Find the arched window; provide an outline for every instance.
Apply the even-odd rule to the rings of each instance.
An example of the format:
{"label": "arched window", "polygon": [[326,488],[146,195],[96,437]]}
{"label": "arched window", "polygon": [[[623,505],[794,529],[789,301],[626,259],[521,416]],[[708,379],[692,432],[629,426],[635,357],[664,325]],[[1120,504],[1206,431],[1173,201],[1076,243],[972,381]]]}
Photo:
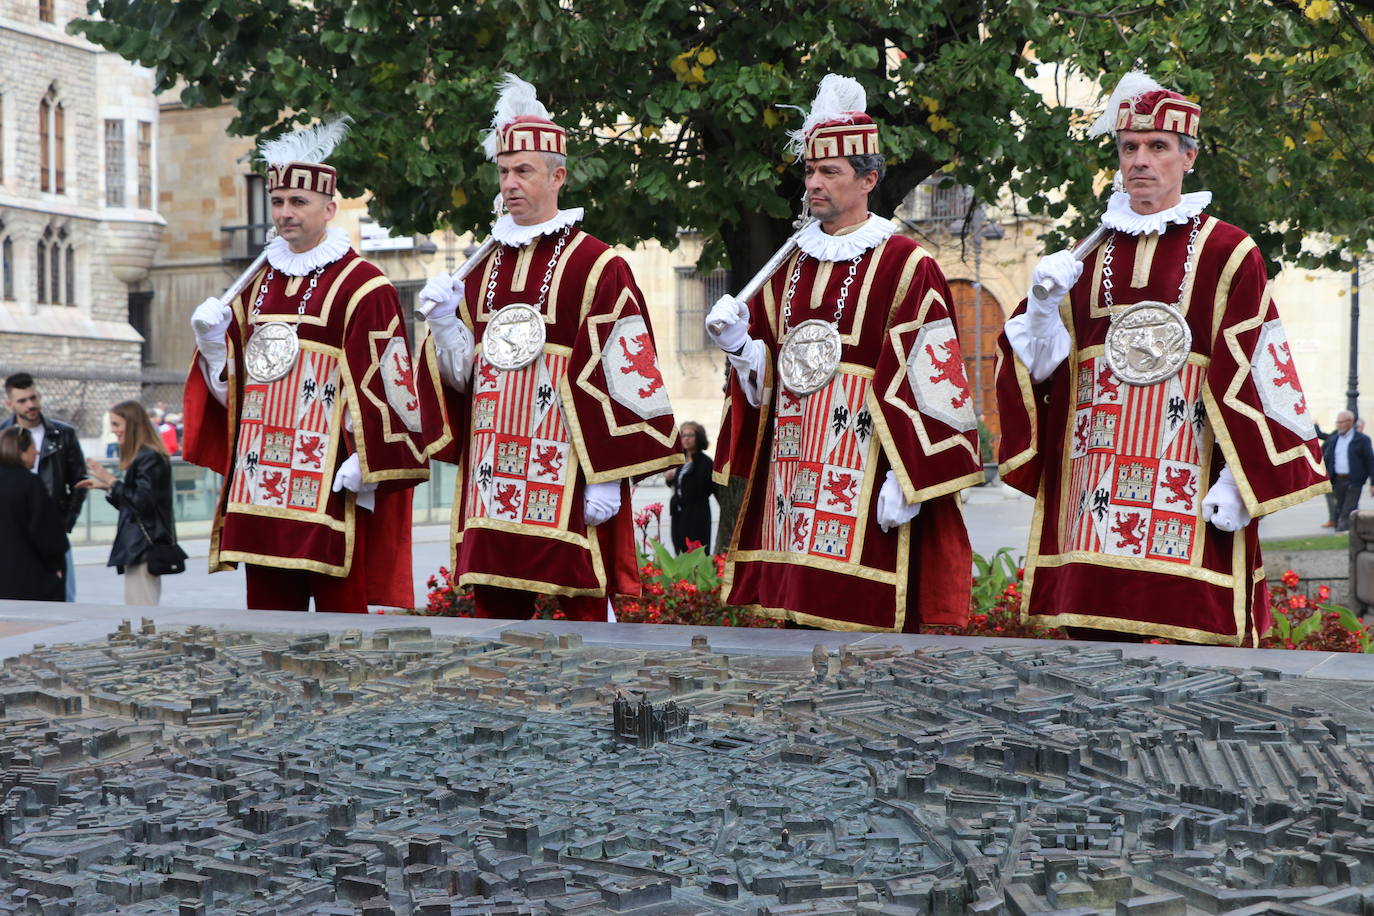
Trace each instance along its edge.
{"label": "arched window", "polygon": [[65,193],[65,112],[63,104],[58,100],[55,84],[48,91],[40,102],[38,124],[39,138],[39,152],[40,190],[46,192]]}
{"label": "arched window", "polygon": [[61,275],[63,247],[59,242],[53,242],[49,248],[50,284],[50,297],[52,304],[62,304],[62,279]]}
{"label": "arched window", "polygon": [[38,14],[40,21],[48,23],[54,22],[54,15],[53,0],[38,0]]}
{"label": "arched window", "polygon": [[50,97],[46,96],[40,101],[38,126],[39,136],[39,154],[40,190],[48,193],[51,189],[50,161],[51,157],[50,139],[51,135],[52,105]]}
{"label": "arched window", "polygon": [[48,300],[46,283],[47,273],[47,253],[48,247],[45,239],[39,239],[36,248],[36,303],[44,303]]}
{"label": "arched window", "polygon": [[[0,298],[7,300],[14,300],[14,253],[12,239],[6,235],[0,243]],[[3,235],[4,225],[0,222],[0,235]]]}

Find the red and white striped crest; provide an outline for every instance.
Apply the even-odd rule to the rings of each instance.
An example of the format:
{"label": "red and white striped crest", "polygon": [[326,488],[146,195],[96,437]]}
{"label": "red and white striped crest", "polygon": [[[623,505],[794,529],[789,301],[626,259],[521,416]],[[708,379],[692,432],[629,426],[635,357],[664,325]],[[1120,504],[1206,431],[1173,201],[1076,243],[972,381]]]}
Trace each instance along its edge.
{"label": "red and white striped crest", "polygon": [[338,446],[331,431],[339,428],[336,418],[340,389],[338,361],[332,356],[309,350],[303,351],[293,371],[269,384],[245,384],[229,500],[231,504],[270,507],[308,513],[319,512],[328,496]]}

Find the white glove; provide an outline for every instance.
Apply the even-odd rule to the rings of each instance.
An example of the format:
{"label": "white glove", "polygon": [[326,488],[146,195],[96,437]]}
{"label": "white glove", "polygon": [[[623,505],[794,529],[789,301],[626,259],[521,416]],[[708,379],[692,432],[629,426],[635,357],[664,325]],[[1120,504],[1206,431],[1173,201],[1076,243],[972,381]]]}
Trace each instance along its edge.
{"label": "white glove", "polygon": [[203,301],[194,311],[191,317],[191,326],[197,341],[203,348],[206,343],[219,343],[222,348],[224,344],[224,337],[232,319],[232,308],[214,296]]}
{"label": "white glove", "polygon": [[584,492],[584,520],[588,526],[599,525],[612,517],[619,511],[621,504],[621,493],[619,480],[600,483],[588,483]]}
{"label": "white glove", "polygon": [[356,453],[349,456],[337,469],[331,489],[336,492],[346,489],[357,494],[357,505],[370,511],[374,508],[376,483],[364,484],[359,460]]}
{"label": "white glove", "polygon": [[888,470],[878,496],[875,516],[881,530],[885,533],[896,527],[909,522],[917,516],[921,509],[921,503],[908,503],[905,499],[893,470]]}
{"label": "white glove", "polygon": [[1209,490],[1202,502],[1204,519],[1222,531],[1235,532],[1245,527],[1251,522],[1251,517],[1245,507],[1232,473],[1227,467],[1223,467],[1217,481]]}
{"label": "white glove", "polygon": [[[1074,257],[1070,250],[1065,249],[1042,258],[1032,273],[1031,288],[1028,293],[1027,312],[1030,321],[1032,334],[1037,337],[1049,337],[1062,323],[1059,316],[1059,304],[1080,277],[1084,268],[1083,262]],[[1034,291],[1038,288],[1044,289],[1048,294],[1045,298],[1037,297]]]}
{"label": "white glove", "polygon": [[[727,293],[717,301],[706,317],[705,323],[708,336],[723,350],[730,353],[737,351],[751,339],[748,334],[749,312],[747,304],[739,301]],[[715,332],[712,328],[719,328],[719,333]]]}
{"label": "white glove", "polygon": [[440,273],[430,278],[418,295],[418,301],[434,303],[427,320],[432,322],[435,317],[449,317],[455,315],[457,307],[463,298],[464,290],[463,282],[454,275]]}

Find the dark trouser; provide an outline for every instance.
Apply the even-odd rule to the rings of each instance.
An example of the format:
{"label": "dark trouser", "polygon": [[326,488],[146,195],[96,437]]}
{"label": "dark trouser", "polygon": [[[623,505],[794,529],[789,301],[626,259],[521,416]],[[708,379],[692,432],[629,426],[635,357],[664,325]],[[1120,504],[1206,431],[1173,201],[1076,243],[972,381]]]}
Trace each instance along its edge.
{"label": "dark trouser", "polygon": [[1349,516],[1358,506],[1362,483],[1356,483],[1350,475],[1333,474],[1331,478],[1332,486],[1332,501],[1334,508],[1333,520],[1336,531],[1341,532],[1348,530]]}
{"label": "dark trouser", "polygon": [[316,612],[367,613],[366,588],[361,564],[355,561],[348,577],[338,577],[306,570],[284,569],[246,563],[245,577],[248,609],[264,610],[307,611],[313,596]]}
{"label": "dark trouser", "polygon": [[366,570],[366,525],[358,524],[355,530],[354,551],[349,575],[342,577],[307,570],[279,568],[245,563],[245,577],[248,609],[260,610],[308,611],[313,596],[317,612],[368,613]]}
{"label": "dark trouser", "polygon": [[[474,608],[474,618],[530,619],[534,612],[534,603],[538,595],[534,592],[495,586],[478,584],[473,586]],[[568,620],[607,622],[607,598],[599,596],[561,596],[558,601]]]}

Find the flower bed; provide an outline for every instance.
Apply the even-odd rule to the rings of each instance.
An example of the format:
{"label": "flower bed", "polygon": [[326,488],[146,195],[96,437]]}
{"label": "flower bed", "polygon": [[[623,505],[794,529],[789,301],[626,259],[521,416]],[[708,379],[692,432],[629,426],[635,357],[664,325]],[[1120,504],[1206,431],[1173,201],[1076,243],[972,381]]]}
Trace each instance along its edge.
{"label": "flower bed", "polygon": [[[614,600],[616,615],[620,622],[709,626],[781,627],[781,622],[723,602],[721,592],[724,555],[708,556],[700,546],[674,557],[660,542],[648,536],[649,526],[658,516],[662,506],[650,506],[635,518],[643,539],[639,570],[642,594],[638,597],[619,596]],[[1335,652],[1374,652],[1374,626],[1364,626],[1350,610],[1329,604],[1330,588],[1320,585],[1315,601],[1303,592],[1299,575],[1289,569],[1269,590],[1276,625],[1260,642],[1260,647]],[[965,627],[925,627],[922,632],[934,634],[1013,638],[1068,639],[1065,629],[1037,626],[1020,620],[1023,569],[1006,547],[988,559],[974,554],[975,570],[969,621]],[[428,580],[428,604],[416,613],[431,616],[472,616],[473,604],[470,589],[455,587],[450,571],[443,567]],[[556,596],[542,595],[536,599],[534,618],[566,619]],[[1163,644],[1171,640],[1155,639],[1149,642]]]}

